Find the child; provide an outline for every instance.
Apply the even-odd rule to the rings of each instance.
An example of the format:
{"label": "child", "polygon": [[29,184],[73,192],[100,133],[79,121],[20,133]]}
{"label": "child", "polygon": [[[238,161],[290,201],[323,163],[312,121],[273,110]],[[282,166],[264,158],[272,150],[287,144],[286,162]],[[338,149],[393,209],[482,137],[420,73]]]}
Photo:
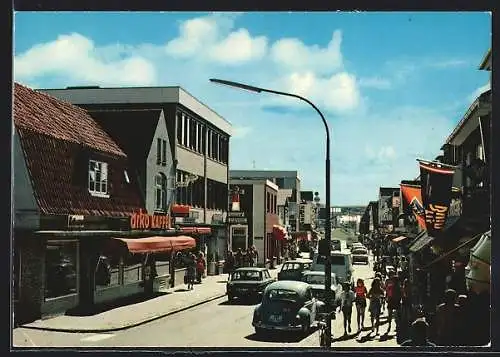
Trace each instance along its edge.
{"label": "child", "polygon": [[350,289],[350,285],[348,282],[344,282],[342,286],[343,286],[343,290],[341,294],[341,305],[340,307],[343,313],[344,319],[344,336],[346,336],[348,332],[351,333],[351,324],[352,310],[353,304],[356,298],[355,293]]}
{"label": "child", "polygon": [[358,332],[360,332],[364,327],[365,312],[367,304],[366,302],[367,294],[367,290],[364,284],[363,279],[358,279],[355,290],[356,300],[355,300],[357,312],[357,316]]}

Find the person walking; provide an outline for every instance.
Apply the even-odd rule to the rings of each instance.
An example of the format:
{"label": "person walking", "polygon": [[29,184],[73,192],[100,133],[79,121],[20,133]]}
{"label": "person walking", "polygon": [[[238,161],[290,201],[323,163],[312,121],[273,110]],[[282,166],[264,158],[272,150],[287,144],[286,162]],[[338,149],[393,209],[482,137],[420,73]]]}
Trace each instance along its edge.
{"label": "person walking", "polygon": [[356,298],[355,303],[357,311],[357,319],[358,333],[364,328],[365,312],[367,304],[366,299],[367,301],[367,290],[364,284],[363,279],[358,279],[356,284],[355,291]]}
{"label": "person walking", "polygon": [[434,343],[430,342],[428,338],[428,332],[429,326],[424,318],[418,318],[412,323],[411,328],[411,338],[401,343],[400,346],[405,347],[409,346],[430,347],[437,347]]}
{"label": "person walking", "polygon": [[235,256],[235,267],[236,269],[242,267],[243,265],[243,256],[242,249],[240,248],[238,248],[236,253]]}
{"label": "person walking", "polygon": [[[401,288],[399,280],[396,274],[392,270],[389,274],[389,278],[386,280],[385,287],[385,293],[387,305],[388,317],[388,327],[386,335],[390,332],[395,311],[398,312],[400,308],[401,304]],[[398,320],[399,314],[395,317],[396,325],[398,325]]]}
{"label": "person walking", "polygon": [[188,286],[188,290],[193,290],[194,288],[194,283],[196,271],[196,258],[194,254],[190,254],[188,261],[188,263],[186,273],[186,282]]}
{"label": "person walking", "polygon": [[356,298],[355,293],[351,290],[349,282],[344,282],[342,285],[343,290],[340,297],[341,301],[340,308],[343,314],[344,322],[344,336],[345,336],[352,331],[351,327],[352,313],[353,304]]}
{"label": "person walking", "polygon": [[381,282],[379,278],[375,278],[372,282],[370,290],[368,292],[367,296],[370,300],[370,304],[369,309],[371,317],[372,332],[376,332],[377,336],[379,333],[379,329],[381,309],[381,303],[384,295],[384,291],[381,286]]}
{"label": "person walking", "polygon": [[397,329],[397,341],[404,341],[410,337],[411,317],[411,289],[409,279],[405,278],[403,281],[401,291],[400,324]]}
{"label": "person walking", "polygon": [[234,269],[235,263],[235,259],[232,251],[230,250],[228,250],[225,264],[226,268],[226,273],[231,274]]}
{"label": "person walking", "polygon": [[457,297],[456,291],[452,289],[447,289],[445,292],[444,303],[440,304],[437,308],[433,323],[435,324],[436,342],[439,346],[453,346],[456,341],[457,327],[459,307],[456,303]]}

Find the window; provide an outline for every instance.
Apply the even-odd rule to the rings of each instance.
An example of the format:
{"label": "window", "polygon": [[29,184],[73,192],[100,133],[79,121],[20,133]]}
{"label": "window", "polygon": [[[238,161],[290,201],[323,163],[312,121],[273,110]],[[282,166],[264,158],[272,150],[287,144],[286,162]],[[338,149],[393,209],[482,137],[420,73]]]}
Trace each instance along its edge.
{"label": "window", "polygon": [[202,136],[201,134],[202,140],[202,146],[201,153],[204,153],[202,154],[207,155],[207,140],[206,136],[207,128],[204,126],[202,126]]}
{"label": "window", "polygon": [[107,173],[108,175],[107,163],[97,161],[93,160],[89,160],[89,192],[95,196],[108,197],[108,190]]}
{"label": "window", "polygon": [[266,194],[266,212],[269,213],[270,211],[270,194],[268,191]]}
{"label": "window", "polygon": [[162,166],[166,166],[167,160],[167,142],[166,140],[162,140]]}
{"label": "window", "polygon": [[178,144],[182,144],[182,114],[181,112],[177,112],[176,116],[177,134],[177,142]]}
{"label": "window", "polygon": [[135,283],[142,280],[142,264],[144,261],[144,254],[137,254],[127,253],[125,256],[124,261],[123,282],[124,284]]}
{"label": "window", "polygon": [[188,139],[187,136],[187,116],[184,114],[182,114],[182,144],[183,146],[187,146]]}
{"label": "window", "polygon": [[102,241],[100,245],[100,254],[94,269],[94,281],[96,290],[102,290],[108,287],[121,285],[122,280],[120,271],[121,251],[117,251],[116,249],[112,249],[112,246],[106,241]]}
{"label": "window", "polygon": [[237,271],[232,274],[231,279],[231,280],[235,281],[239,280],[246,281],[261,281],[262,279],[262,273],[258,271]]}
{"label": "window", "polygon": [[160,165],[162,161],[162,141],[159,137],[157,140],[157,159],[156,161],[157,165]]}
{"label": "window", "polygon": [[166,178],[164,174],[160,173],[158,173],[155,177],[155,210],[162,211],[164,211],[166,207]]}
{"label": "window", "polygon": [[46,271],[45,276],[45,298],[47,299],[76,294],[78,293],[78,263],[77,259],[78,255],[78,251],[77,242],[48,242],[46,248],[46,258],[45,267]]}
{"label": "window", "polygon": [[198,142],[197,151],[201,153],[203,153],[204,152],[203,143],[204,142],[203,137],[203,129],[202,124],[198,123],[197,126],[197,138]]}
{"label": "window", "polygon": [[218,146],[218,134],[214,132],[212,132],[211,145],[212,148],[211,155],[210,157],[215,160],[217,160],[219,159]]}

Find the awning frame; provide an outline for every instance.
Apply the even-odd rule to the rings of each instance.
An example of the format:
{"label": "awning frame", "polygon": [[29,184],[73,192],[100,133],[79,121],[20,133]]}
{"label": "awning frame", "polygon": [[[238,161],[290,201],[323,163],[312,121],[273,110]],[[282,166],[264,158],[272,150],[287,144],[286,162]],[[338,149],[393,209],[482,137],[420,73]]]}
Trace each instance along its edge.
{"label": "awning frame", "polygon": [[151,253],[170,252],[191,249],[196,247],[196,241],[194,238],[187,236],[177,236],[173,237],[159,236],[152,236],[150,237],[146,237],[134,239],[115,237],[112,238],[123,243],[127,246],[128,251],[135,254],[140,253],[144,253],[148,254]]}

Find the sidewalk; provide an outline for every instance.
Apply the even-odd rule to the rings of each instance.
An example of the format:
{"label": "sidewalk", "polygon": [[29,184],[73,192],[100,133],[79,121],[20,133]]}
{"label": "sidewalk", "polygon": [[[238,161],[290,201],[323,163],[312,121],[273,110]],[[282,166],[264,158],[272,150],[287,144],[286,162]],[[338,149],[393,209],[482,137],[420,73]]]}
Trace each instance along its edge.
{"label": "sidewalk", "polygon": [[[40,320],[20,326],[24,328],[61,332],[86,333],[94,333],[116,331],[134,327],[215,300],[226,295],[226,285],[228,274],[223,274],[212,276],[207,276],[201,284],[196,284],[194,290],[188,291],[185,285],[181,285],[165,290],[161,296],[137,303],[122,306],[89,316],[74,316],[62,315],[44,320]],[[281,265],[274,269],[270,270],[271,276],[276,277]]]}

